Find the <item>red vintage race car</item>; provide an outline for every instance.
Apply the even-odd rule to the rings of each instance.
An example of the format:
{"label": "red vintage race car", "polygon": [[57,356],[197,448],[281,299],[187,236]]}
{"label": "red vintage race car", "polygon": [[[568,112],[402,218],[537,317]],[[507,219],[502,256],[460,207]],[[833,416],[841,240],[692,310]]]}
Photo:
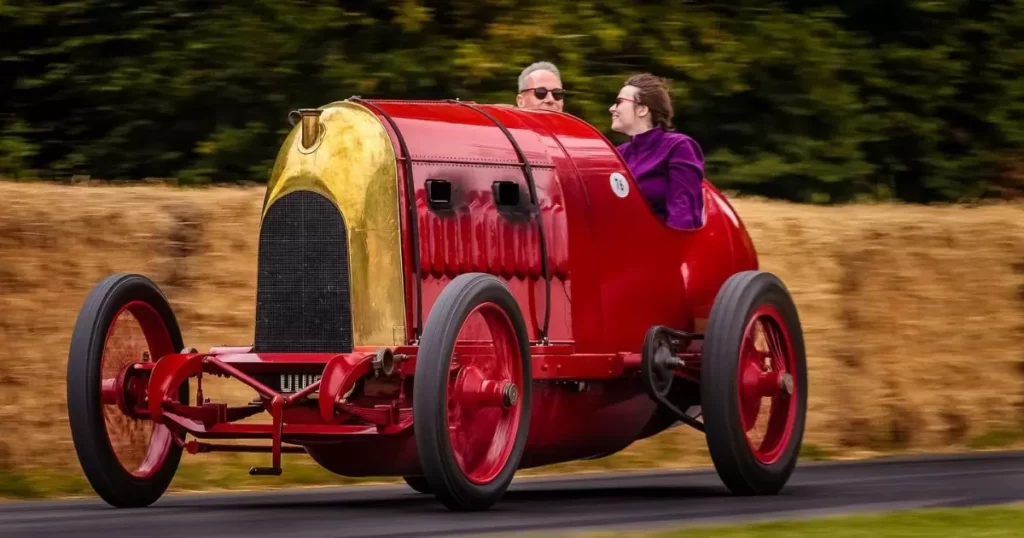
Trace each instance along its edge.
{"label": "red vintage race car", "polygon": [[[803,336],[796,308],[786,287],[775,275],[758,270],[757,256],[742,222],[720,191],[706,181],[704,225],[693,231],[670,230],[650,209],[614,146],[594,127],[568,114],[455,101],[366,100],[355,98],[289,114],[294,127],[280,149],[265,195],[259,238],[254,341],[249,345],[197,351],[186,346],[169,301],[154,282],[137,274],[110,275],[91,290],[75,324],[67,371],[68,411],[73,440],[83,471],[99,496],[118,507],[151,505],[167,490],[184,452],[240,451],[269,453],[270,466],[249,469],[251,475],[279,475],[283,452],[304,452],[333,473],[350,476],[399,476],[454,510],[485,510],[500,499],[518,469],[606,456],[682,422],[705,434],[713,463],[725,485],[736,494],[774,494],[783,488],[796,464],[803,436],[808,387]],[[203,397],[202,379],[224,375],[256,392],[252,403],[232,406]]]}

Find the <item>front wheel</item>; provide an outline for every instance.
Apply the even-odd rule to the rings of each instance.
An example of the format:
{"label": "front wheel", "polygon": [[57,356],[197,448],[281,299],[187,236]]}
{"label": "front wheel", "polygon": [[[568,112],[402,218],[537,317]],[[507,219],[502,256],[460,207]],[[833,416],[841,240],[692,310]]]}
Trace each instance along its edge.
{"label": "front wheel", "polygon": [[802,329],[796,308],[787,289],[774,274],[758,271],[745,271],[732,276],[724,283],[715,300],[708,322],[701,365],[701,403],[709,452],[720,478],[733,493],[743,495],[776,494],[784,487],[796,465],[804,431],[808,391],[807,369]]}
{"label": "front wheel", "polygon": [[[152,281],[139,275],[119,274],[104,279],[91,290],[78,316],[71,339],[67,368],[67,404],[72,440],[85,476],[101,498],[114,507],[143,507],[154,503],[167,489],[179,465],[183,449],[171,430],[146,418],[147,363],[181,350],[183,346],[179,326],[166,298]],[[181,386],[179,396],[181,403],[188,403],[188,382]]]}
{"label": "front wheel", "polygon": [[431,491],[448,509],[462,511],[488,509],[504,494],[516,471],[524,449],[529,428],[531,397],[531,372],[528,336],[519,306],[505,285],[492,275],[476,273],[459,275],[443,290],[431,310],[425,325],[415,369],[413,404],[415,437],[424,477]]}

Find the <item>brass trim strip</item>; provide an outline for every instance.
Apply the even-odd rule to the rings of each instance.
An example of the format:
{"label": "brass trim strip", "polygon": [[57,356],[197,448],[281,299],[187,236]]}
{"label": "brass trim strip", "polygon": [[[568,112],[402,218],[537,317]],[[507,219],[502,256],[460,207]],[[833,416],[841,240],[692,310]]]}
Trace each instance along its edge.
{"label": "brass trim strip", "polygon": [[348,99],[375,111],[383,117],[389,124],[397,137],[402,154],[398,159],[403,161],[407,204],[407,217],[410,227],[411,237],[408,238],[412,252],[413,272],[415,291],[415,313],[412,344],[418,344],[421,335],[422,325],[422,308],[421,265],[419,244],[420,238],[418,227],[418,217],[416,207],[416,196],[412,164],[413,160],[402,133],[393,118],[379,107],[362,99],[358,96],[353,96]]}

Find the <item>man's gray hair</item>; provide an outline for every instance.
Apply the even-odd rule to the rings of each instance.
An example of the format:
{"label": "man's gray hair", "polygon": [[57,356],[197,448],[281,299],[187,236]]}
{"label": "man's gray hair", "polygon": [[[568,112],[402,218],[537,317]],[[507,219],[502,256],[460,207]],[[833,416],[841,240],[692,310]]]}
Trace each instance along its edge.
{"label": "man's gray hair", "polygon": [[558,69],[553,63],[545,61],[540,61],[532,64],[525,68],[521,73],[518,80],[518,91],[521,92],[527,89],[527,79],[529,75],[537,71],[546,70],[552,72],[560,79],[561,79],[560,71]]}

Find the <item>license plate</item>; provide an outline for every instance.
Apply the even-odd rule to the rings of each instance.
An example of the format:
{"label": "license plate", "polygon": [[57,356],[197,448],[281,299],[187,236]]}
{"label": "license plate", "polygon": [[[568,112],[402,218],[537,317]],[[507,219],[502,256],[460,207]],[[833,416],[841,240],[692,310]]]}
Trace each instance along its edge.
{"label": "license plate", "polygon": [[279,374],[279,381],[278,390],[283,393],[293,393],[298,392],[312,384],[320,380],[322,376],[319,374]]}

